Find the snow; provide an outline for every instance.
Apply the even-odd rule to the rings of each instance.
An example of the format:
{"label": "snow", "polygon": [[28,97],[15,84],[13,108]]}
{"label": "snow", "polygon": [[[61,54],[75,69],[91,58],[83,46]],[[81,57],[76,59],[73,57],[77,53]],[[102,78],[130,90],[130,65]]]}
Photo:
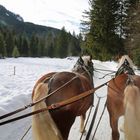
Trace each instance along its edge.
{"label": "snow", "polygon": [[[57,58],[12,58],[0,59],[0,116],[4,114],[15,110],[19,108],[23,107],[31,102],[31,95],[33,87],[37,80],[43,75],[50,72],[57,71],[70,71],[77,60],[77,57],[72,57],[68,58],[61,59]],[[0,126],[0,140],[20,140],[26,131],[31,125],[31,117],[29,117],[24,119],[4,125],[5,126]],[[95,140],[109,140],[111,137],[111,131],[109,123],[109,118],[107,110],[107,108],[100,123],[99,127],[95,136]],[[103,109],[106,98],[107,91],[107,87],[105,86],[100,89],[96,91],[96,92],[92,114],[94,113],[95,107],[98,100],[98,96],[102,97],[100,103],[101,101],[99,108],[94,126],[92,133],[93,135],[96,124],[97,124],[98,119],[99,119]],[[102,62],[98,60],[93,60],[94,66],[96,69],[100,69],[111,70],[116,71],[118,63],[117,63],[113,61]],[[95,87],[96,87],[111,79],[114,74],[104,77],[106,78],[101,78],[106,74],[110,72],[105,71],[101,71],[97,70],[98,71],[94,71],[94,78],[93,76]],[[69,140],[75,140],[80,138],[79,126],[80,120],[78,116],[70,132],[69,136]],[[30,130],[24,138],[24,140],[32,140],[32,131]],[[31,109],[27,109],[18,115],[23,114],[31,111]],[[89,121],[86,128],[87,131],[90,123]],[[85,135],[84,135],[82,140],[86,139],[85,138]],[[123,135],[121,135],[121,140],[123,139]],[[91,119],[92,115],[90,118],[90,122],[91,120]]]}

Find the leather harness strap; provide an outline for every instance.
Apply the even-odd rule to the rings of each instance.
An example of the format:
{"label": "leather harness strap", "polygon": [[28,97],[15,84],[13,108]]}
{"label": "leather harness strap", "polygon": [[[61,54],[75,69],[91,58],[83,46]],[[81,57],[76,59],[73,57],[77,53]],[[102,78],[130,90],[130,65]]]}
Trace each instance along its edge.
{"label": "leather harness strap", "polygon": [[[8,117],[20,112],[24,110],[37,104],[49,97],[53,94],[61,89],[67,85],[79,76],[77,75],[71,79],[66,83],[61,86],[49,94],[39,100],[35,102],[33,102],[23,107],[9,113],[5,114],[1,116],[0,115],[0,120]],[[46,79],[49,77],[46,78],[42,81],[44,82],[49,79]],[[51,79],[53,75],[48,78]]]}
{"label": "leather harness strap", "polygon": [[48,106],[45,108],[40,109],[32,112],[31,113],[27,113],[27,114],[16,117],[2,122],[0,122],[0,126],[4,125],[11,122],[25,118],[39,113],[44,112],[48,110],[52,110],[57,109],[59,108],[75,102],[86,97],[91,95],[92,94],[98,89],[106,85],[108,85],[106,84],[112,80],[112,79],[108,81],[103,84],[102,84],[95,88],[90,89],[92,90],[86,91],[78,95],[64,101],[62,101],[57,103],[51,104],[53,105]]}

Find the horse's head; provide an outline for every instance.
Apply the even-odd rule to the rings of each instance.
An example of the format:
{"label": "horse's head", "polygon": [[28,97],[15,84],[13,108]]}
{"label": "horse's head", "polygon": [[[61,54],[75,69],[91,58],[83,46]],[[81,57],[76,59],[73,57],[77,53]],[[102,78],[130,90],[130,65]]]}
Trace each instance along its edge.
{"label": "horse's head", "polygon": [[132,61],[129,57],[128,55],[123,55],[125,56],[122,56],[119,63],[117,67],[118,67],[118,72],[117,70],[116,76],[120,74],[125,73],[132,75],[134,75],[135,74],[133,69],[134,65]]}
{"label": "horse's head", "polygon": [[92,80],[93,75],[93,71],[94,69],[93,65],[92,58],[91,56],[81,56],[83,57],[80,56],[77,61],[72,70],[74,72],[80,73],[81,74],[86,75],[87,74]]}

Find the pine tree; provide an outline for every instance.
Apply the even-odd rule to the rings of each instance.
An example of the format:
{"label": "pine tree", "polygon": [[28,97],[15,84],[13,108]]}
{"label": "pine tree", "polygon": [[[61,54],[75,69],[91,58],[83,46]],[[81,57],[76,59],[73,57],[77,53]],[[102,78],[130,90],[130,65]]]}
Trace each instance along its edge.
{"label": "pine tree", "polygon": [[20,56],[20,54],[18,50],[17,46],[15,46],[12,53],[12,57],[16,58]]}
{"label": "pine tree", "polygon": [[56,51],[56,56],[59,57],[63,58],[67,56],[68,48],[68,38],[67,33],[64,27],[61,29],[61,31],[57,39],[57,47],[55,51]]}
{"label": "pine tree", "polygon": [[127,30],[126,34],[125,47],[127,51],[127,52],[133,59],[136,65],[140,66],[140,2],[136,0],[134,4],[134,0],[133,3],[130,3],[130,7],[128,11],[128,17],[126,21],[126,32]]}
{"label": "pine tree", "polygon": [[118,21],[119,17],[118,12],[120,4],[118,0],[89,0],[90,7],[89,11],[86,11],[85,14],[88,19],[88,20],[83,21],[82,25],[83,24],[89,30],[86,30],[85,44],[88,49],[86,50],[90,50],[90,51],[95,58],[104,60],[109,59],[114,55],[116,55],[121,51],[123,51],[123,45],[119,36],[117,32],[116,32],[118,28],[120,23]]}
{"label": "pine tree", "polygon": [[54,43],[54,36],[51,31],[49,34],[48,32],[48,35],[46,39],[46,55],[50,57],[53,57],[54,55],[54,46],[55,48]]}
{"label": "pine tree", "polygon": [[7,56],[7,54],[5,44],[4,38],[2,34],[0,32],[0,58],[3,58]]}
{"label": "pine tree", "polygon": [[6,35],[5,42],[6,46],[7,56],[10,57],[12,56],[12,52],[14,47],[14,37],[15,37],[12,31],[8,30],[7,34]]}
{"label": "pine tree", "polygon": [[46,41],[45,37],[43,37],[39,39],[39,44],[38,51],[38,55],[39,57],[44,56],[46,56],[45,47],[45,39]]}
{"label": "pine tree", "polygon": [[19,48],[19,53],[20,51],[21,56],[27,57],[30,56],[30,50],[29,41],[26,33],[24,33],[20,36],[19,41],[19,43],[18,43],[20,47],[16,47]]}
{"label": "pine tree", "polygon": [[33,57],[37,57],[38,56],[38,52],[39,40],[38,35],[37,37],[34,33],[31,37],[30,44],[30,49],[32,58]]}
{"label": "pine tree", "polygon": [[80,36],[77,36],[77,38],[74,32],[73,35],[69,34],[68,47],[68,56],[76,56],[80,55],[81,51],[81,49],[80,44],[81,40]]}

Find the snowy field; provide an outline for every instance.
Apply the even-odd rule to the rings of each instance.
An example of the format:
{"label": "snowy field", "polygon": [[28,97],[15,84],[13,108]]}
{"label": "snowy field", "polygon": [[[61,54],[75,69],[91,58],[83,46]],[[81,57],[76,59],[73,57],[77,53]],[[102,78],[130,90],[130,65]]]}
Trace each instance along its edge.
{"label": "snowy field", "polygon": [[[19,58],[15,59],[15,58],[0,59],[0,115],[10,112],[19,108],[23,107],[31,102],[31,95],[33,87],[36,81],[43,75],[50,72],[57,71],[70,71],[77,60],[76,56],[75,58],[68,58],[62,59],[52,58],[54,59],[48,58]],[[21,140],[22,137],[26,131],[31,125],[31,117],[28,117],[28,118],[7,124],[3,126],[0,126],[0,140]],[[109,119],[107,109],[106,109],[98,129],[94,140],[110,140],[111,134],[111,130],[109,124]],[[107,89],[106,85],[104,87],[96,91],[96,94],[101,97],[101,101],[98,113],[97,112],[96,122],[95,122],[92,134],[94,133],[94,130],[101,113],[104,106],[104,103],[106,99]],[[93,60],[94,66],[97,69],[113,70],[117,70],[116,65],[117,67],[117,63],[112,61],[113,62],[102,62],[97,60]],[[93,76],[95,87],[111,79],[111,76],[106,76],[105,78],[101,79],[105,74],[110,72],[100,71],[99,70],[94,72],[94,78]],[[80,136],[79,129],[79,117],[77,117],[69,135],[69,140],[79,140]],[[32,130],[30,130],[24,138],[23,140],[32,140]],[[96,107],[97,99],[98,99],[96,95],[95,96],[94,104]],[[23,112],[23,113],[32,111],[29,109]],[[94,113],[95,107],[93,107],[93,110],[92,114]],[[123,140],[123,135],[121,135],[121,140]],[[88,129],[89,123],[91,122],[89,122],[86,129]],[[85,139],[85,135],[82,139],[83,140]],[[91,137],[89,140],[92,139]]]}

